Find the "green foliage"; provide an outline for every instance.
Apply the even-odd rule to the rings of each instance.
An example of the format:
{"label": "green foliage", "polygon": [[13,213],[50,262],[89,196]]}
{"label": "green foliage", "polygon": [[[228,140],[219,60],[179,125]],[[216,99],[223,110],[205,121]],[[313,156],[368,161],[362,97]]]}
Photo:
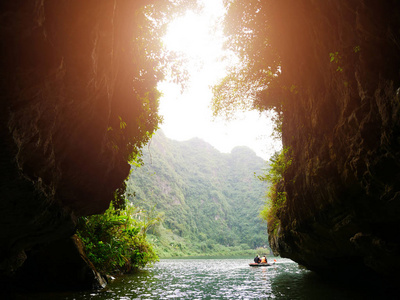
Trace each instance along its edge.
{"label": "green foliage", "polygon": [[282,111],[278,111],[271,115],[271,120],[272,120],[274,125],[272,133],[272,138],[274,138],[276,140],[281,140],[282,138],[283,117],[283,113]]}
{"label": "green foliage", "polygon": [[116,72],[112,80],[116,85],[114,90],[110,91],[110,97],[120,99],[116,101],[109,101],[109,122],[105,129],[105,144],[116,155],[131,163],[135,162],[139,164],[138,159],[141,154],[141,150],[149,141],[163,119],[158,113],[159,101],[161,94],[157,88],[157,84],[164,79],[166,75],[178,77],[179,75],[171,70],[176,69],[176,59],[163,47],[162,38],[166,31],[168,22],[188,8],[194,7],[195,0],[162,0],[160,1],[126,1],[122,7],[130,8],[128,12],[123,10],[122,14],[130,14],[129,30],[118,32],[118,44],[112,57],[117,57],[115,70],[119,70],[119,62],[126,64],[123,71]]}
{"label": "green foliage", "polygon": [[118,117],[120,121],[120,129],[125,129],[127,125],[126,122],[125,123],[119,115]]}
{"label": "green foliage", "polygon": [[255,172],[260,173],[265,163],[261,158],[257,157],[253,151],[245,147],[236,147],[231,154],[223,154],[219,152],[210,145],[196,138],[186,142],[180,142],[169,140],[159,130],[153,139],[149,148],[143,154],[144,166],[133,170],[127,182],[128,199],[138,206],[150,209],[156,205],[158,211],[165,213],[163,224],[153,227],[150,236],[159,254],[163,257],[189,255],[201,255],[233,251],[234,247],[246,244],[247,249],[253,249],[257,247],[267,245],[267,234],[266,224],[257,216],[263,204],[263,196],[266,186],[254,177]]}
{"label": "green foliage", "polygon": [[103,214],[86,217],[82,217],[78,224],[78,229],[77,233],[83,242],[87,256],[92,262],[98,271],[105,274],[125,273],[130,271],[135,268],[143,267],[148,264],[158,260],[157,256],[146,238],[146,230],[153,226],[159,220],[158,216],[149,215],[146,211],[141,210],[129,203],[127,203],[123,209],[116,209],[113,205]]}
{"label": "green foliage", "polygon": [[126,189],[126,182],[123,182],[123,183],[120,188],[119,188],[114,191],[114,198],[113,198],[111,206],[115,209],[118,210],[124,210],[126,207],[125,191]]}
{"label": "green foliage", "polygon": [[261,247],[259,247],[255,250],[256,247],[249,247],[248,243],[242,243],[235,245],[226,246],[209,239],[207,235],[203,233],[198,234],[202,236],[197,240],[189,240],[174,234],[171,230],[164,228],[162,224],[158,226],[157,231],[153,234],[149,234],[149,239],[156,249],[159,256],[164,258],[188,256],[231,256],[235,255],[240,256],[252,256],[257,253],[264,253],[268,254],[269,250],[266,246],[265,237],[263,243],[265,244]]}
{"label": "green foliage", "polygon": [[[340,62],[342,58],[341,55],[340,56],[338,52],[333,52],[329,53],[330,58],[330,62],[332,63],[339,64],[339,62]],[[338,65],[336,71],[342,72],[343,70],[343,68],[342,67]],[[356,52],[356,49],[353,50]]]}
{"label": "green foliage", "polygon": [[[343,59],[341,55],[336,51],[337,52],[333,52],[329,53],[330,58],[330,62],[336,64],[337,66],[337,67],[336,71],[341,72],[343,72],[343,67],[340,65],[338,64],[342,63],[343,65]],[[359,45],[353,47],[353,52],[356,53],[360,52],[361,48]],[[345,83],[346,88],[348,84],[347,82],[346,82]]]}
{"label": "green foliage", "polygon": [[273,109],[277,111],[281,111],[282,101],[276,92],[280,90],[283,86],[279,83],[280,65],[279,57],[272,48],[269,42],[268,10],[264,2],[257,0],[250,0],[244,1],[234,0],[227,3],[227,12],[224,24],[224,28],[226,39],[225,47],[234,53],[237,58],[237,62],[228,70],[229,74],[213,88],[213,100],[212,107],[215,115],[224,115],[228,118],[233,117],[235,110],[242,110],[257,109],[261,111]]}
{"label": "green foliage", "polygon": [[[164,72],[160,63],[160,59],[163,55],[161,40],[163,31],[153,17],[155,13],[141,2],[136,5],[131,5],[133,18],[135,19],[129,32],[125,38],[121,37],[121,44],[117,47],[115,55],[121,61],[126,62],[129,74],[121,71],[115,74],[116,88],[115,96],[119,101],[111,101],[109,123],[106,128],[105,143],[117,155],[128,161],[140,155],[140,149],[151,139],[149,135],[157,129],[161,119],[158,113],[158,109],[160,94],[157,89],[157,82],[163,79]],[[159,8],[154,6],[155,12]]]}
{"label": "green foliage", "polygon": [[266,181],[270,183],[270,188],[267,195],[267,202],[263,209],[260,213],[261,218],[267,221],[270,231],[274,231],[278,227],[279,223],[279,214],[281,209],[285,206],[286,202],[286,193],[280,188],[284,179],[284,173],[292,163],[292,159],[291,154],[289,148],[286,148],[281,151],[274,154],[269,161],[270,167],[264,174],[257,177],[262,181]]}
{"label": "green foliage", "polygon": [[333,62],[338,63],[341,58],[341,57],[338,52],[331,52],[333,53],[329,53],[330,58],[330,62]]}

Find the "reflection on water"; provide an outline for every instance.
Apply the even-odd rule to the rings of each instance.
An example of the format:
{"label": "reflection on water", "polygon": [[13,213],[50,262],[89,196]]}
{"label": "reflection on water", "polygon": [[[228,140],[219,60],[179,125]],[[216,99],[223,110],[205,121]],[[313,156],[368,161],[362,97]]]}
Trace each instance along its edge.
{"label": "reflection on water", "polygon": [[276,264],[270,267],[249,267],[248,264],[252,259],[174,259],[162,260],[154,266],[138,273],[119,278],[102,291],[97,292],[72,294],[50,294],[30,295],[30,299],[114,299],[261,299],[353,299],[389,299],[388,296],[381,297],[385,292],[369,286],[355,286],[351,283],[345,284],[330,283],[322,280],[312,272],[299,268],[297,264],[289,260],[278,258]]}

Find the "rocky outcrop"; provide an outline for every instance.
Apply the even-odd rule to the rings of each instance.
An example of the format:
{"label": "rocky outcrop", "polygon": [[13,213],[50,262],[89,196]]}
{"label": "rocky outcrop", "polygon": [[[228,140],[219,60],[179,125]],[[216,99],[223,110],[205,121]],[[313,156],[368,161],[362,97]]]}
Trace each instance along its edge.
{"label": "rocky outcrop", "polygon": [[100,213],[107,208],[114,192],[129,174],[130,167],[127,161],[130,152],[138,149],[146,140],[146,131],[152,132],[157,122],[157,101],[154,91],[156,79],[154,75],[143,71],[148,65],[141,48],[145,43],[143,38],[140,45],[135,44],[141,33],[135,17],[135,11],[146,1],[49,1],[43,0],[21,1],[3,1],[0,5],[0,30],[1,48],[0,89],[1,93],[0,162],[0,218],[2,226],[0,232],[0,277],[12,275],[25,261],[27,251],[38,245],[69,236],[73,233],[76,216]]}
{"label": "rocky outcrop", "polygon": [[17,271],[16,278],[13,283],[18,290],[41,291],[46,291],[50,290],[55,291],[82,290],[100,289],[106,287],[106,279],[101,276],[87,257],[84,251],[82,242],[75,234],[73,237],[55,241],[50,243],[38,246],[31,250],[27,251],[27,259],[21,268]]}
{"label": "rocky outcrop", "polygon": [[280,224],[277,229],[269,232],[271,246],[276,253],[294,260],[310,269],[325,273],[342,270],[342,265],[346,264],[346,273],[371,273],[386,276],[397,276],[400,265],[400,123],[400,4],[395,1],[354,0],[350,1],[323,1],[304,0],[300,1],[282,1],[271,3],[269,8],[271,31],[271,42],[281,57],[282,67],[281,80],[287,88],[280,96],[284,106],[283,137],[284,147],[288,147],[293,162],[285,173],[281,191],[285,191],[287,196],[286,204],[278,214]]}

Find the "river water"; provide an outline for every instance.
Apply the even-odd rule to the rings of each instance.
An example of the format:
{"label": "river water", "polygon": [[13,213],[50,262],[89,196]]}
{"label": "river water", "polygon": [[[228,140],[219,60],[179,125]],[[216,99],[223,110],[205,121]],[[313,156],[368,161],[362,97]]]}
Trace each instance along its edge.
{"label": "river water", "polygon": [[400,299],[390,296],[385,290],[370,284],[355,284],[349,281],[338,284],[323,280],[312,272],[301,268],[294,262],[288,259],[276,258],[276,262],[273,266],[265,267],[249,267],[251,259],[223,258],[215,259],[165,259],[158,262],[153,266],[134,274],[124,276],[113,281],[105,290],[97,292],[89,292],[70,294],[44,294],[30,295],[30,299],[66,299],[70,300],[93,299],[119,299],[123,300],[136,299],[260,299],[321,299],[325,300],[332,299]]}

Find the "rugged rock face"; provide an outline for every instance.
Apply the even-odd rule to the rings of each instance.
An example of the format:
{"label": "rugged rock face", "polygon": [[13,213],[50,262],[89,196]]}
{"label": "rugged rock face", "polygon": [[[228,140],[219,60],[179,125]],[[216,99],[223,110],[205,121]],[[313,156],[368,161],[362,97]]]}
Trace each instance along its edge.
{"label": "rugged rock face", "polygon": [[347,272],[370,272],[386,276],[396,275],[400,266],[400,80],[400,4],[396,1],[367,1],[361,0],[325,1],[304,0],[300,1],[278,1],[270,5],[272,43],[281,57],[282,63],[282,82],[292,91],[280,94],[284,104],[283,147],[289,147],[293,162],[285,174],[282,188],[287,194],[286,206],[279,212],[280,225],[277,230],[269,232],[271,246],[276,253],[294,260],[310,269],[325,273],[340,270],[345,263]]}
{"label": "rugged rock face", "polygon": [[17,271],[16,278],[12,283],[16,285],[15,289],[22,289],[38,291],[43,291],[50,290],[54,291],[63,290],[87,290],[104,288],[106,285],[106,281],[95,269],[92,263],[87,257],[83,249],[82,241],[75,235],[73,237],[60,240],[46,244],[28,252],[28,257],[21,268]]}
{"label": "rugged rock face", "polygon": [[[1,186],[0,217],[0,275],[11,275],[26,260],[26,251],[39,244],[70,236],[77,216],[98,213],[107,208],[114,192],[128,175],[130,167],[127,162],[127,144],[135,144],[147,130],[151,132],[154,124],[143,122],[148,115],[156,111],[152,108],[145,110],[138,91],[133,83],[143,66],[134,55],[139,46],[133,44],[138,34],[134,11],[145,1],[78,1],[38,1],[3,1],[0,6],[1,67],[0,71],[1,109],[0,182]],[[121,121],[126,122],[126,128],[119,127]]]}

